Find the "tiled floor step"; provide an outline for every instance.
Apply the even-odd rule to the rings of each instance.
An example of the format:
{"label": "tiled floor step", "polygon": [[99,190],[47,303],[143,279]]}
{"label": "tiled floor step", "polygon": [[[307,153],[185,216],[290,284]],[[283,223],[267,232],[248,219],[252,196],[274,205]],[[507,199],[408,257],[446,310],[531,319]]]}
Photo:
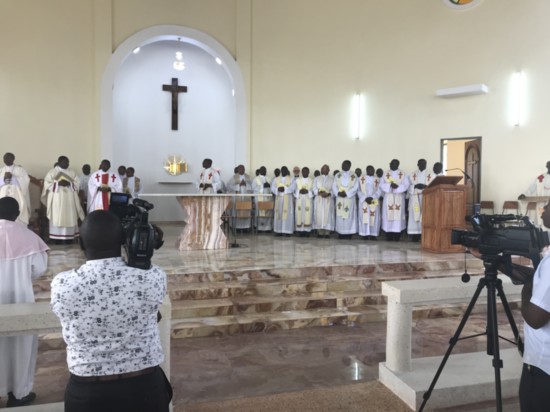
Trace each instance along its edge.
{"label": "tiled floor step", "polygon": [[[387,307],[384,303],[380,305],[367,305],[344,308],[318,308],[307,310],[299,310],[258,313],[241,313],[232,315],[193,317],[182,319],[174,319],[172,323],[172,338],[187,338],[192,337],[261,332],[267,332],[280,329],[288,329],[318,326],[327,326],[335,324],[342,324],[350,326],[360,323],[386,321]],[[451,303],[435,306],[430,305],[413,307],[413,318],[417,320],[425,318],[447,317],[452,316],[458,317],[462,316],[468,303]],[[473,313],[486,313],[485,301],[480,299],[474,308]],[[518,302],[510,302],[510,306],[514,308],[518,307]],[[501,304],[497,305],[500,311]]]}
{"label": "tiled floor step", "polygon": [[320,307],[329,308],[341,308],[345,307],[372,304],[384,304],[386,300],[378,291],[363,289],[356,289],[348,291],[318,292],[280,296],[239,296],[216,299],[188,300],[172,300],[172,318],[177,319],[189,317],[231,315],[246,313],[256,313],[312,309]]}

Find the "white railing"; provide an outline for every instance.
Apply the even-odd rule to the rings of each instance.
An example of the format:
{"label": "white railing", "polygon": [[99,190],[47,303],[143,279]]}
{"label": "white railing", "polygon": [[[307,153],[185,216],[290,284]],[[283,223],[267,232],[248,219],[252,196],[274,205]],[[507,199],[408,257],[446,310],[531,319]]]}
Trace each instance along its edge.
{"label": "white railing", "polygon": [[[0,336],[31,335],[35,334],[56,333],[61,332],[61,326],[59,320],[51,310],[49,302],[41,302],[39,303],[31,303],[9,304],[0,305]],[[170,349],[171,327],[171,303],[169,297],[166,296],[161,306],[160,310],[162,318],[159,324],[159,329],[161,341],[165,356],[164,361],[161,365],[167,376],[170,377]],[[17,408],[17,411],[28,412],[55,412],[64,410],[63,402],[56,403],[31,405]]]}

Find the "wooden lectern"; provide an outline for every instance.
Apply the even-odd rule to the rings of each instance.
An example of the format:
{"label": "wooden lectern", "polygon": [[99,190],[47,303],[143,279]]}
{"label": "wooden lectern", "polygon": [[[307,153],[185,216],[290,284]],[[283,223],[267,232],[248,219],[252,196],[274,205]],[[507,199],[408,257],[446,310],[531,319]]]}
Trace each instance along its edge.
{"label": "wooden lectern", "polygon": [[466,186],[455,184],[463,178],[460,176],[439,176],[423,191],[422,200],[422,238],[421,245],[424,250],[436,253],[443,253],[464,252],[464,245],[451,245],[451,233],[453,229],[466,229],[466,224],[465,220],[467,195]]}

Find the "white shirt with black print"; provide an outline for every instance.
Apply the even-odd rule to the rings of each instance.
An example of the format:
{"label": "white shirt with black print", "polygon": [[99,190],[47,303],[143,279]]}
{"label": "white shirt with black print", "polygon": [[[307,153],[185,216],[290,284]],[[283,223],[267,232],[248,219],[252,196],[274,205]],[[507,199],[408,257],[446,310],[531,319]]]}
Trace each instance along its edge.
{"label": "white shirt with black print", "polygon": [[60,273],[53,279],[51,290],[51,304],[53,312],[59,317],[62,325],[63,337],[67,345],[67,361],[70,372],[79,376],[91,376],[112,375],[136,371],[161,364],[164,359],[157,322],[157,312],[166,293],[166,273],[154,264],[148,271],[127,266],[121,257],[86,261],[80,268]]}

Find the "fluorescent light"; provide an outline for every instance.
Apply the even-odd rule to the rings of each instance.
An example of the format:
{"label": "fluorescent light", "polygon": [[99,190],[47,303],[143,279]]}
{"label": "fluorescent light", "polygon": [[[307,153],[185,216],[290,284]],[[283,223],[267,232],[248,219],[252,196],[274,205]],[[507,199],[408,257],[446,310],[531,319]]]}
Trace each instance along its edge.
{"label": "fluorescent light", "polygon": [[352,105],[351,128],[352,133],[352,137],[357,140],[360,139],[361,133],[361,93],[357,93],[353,96]]}
{"label": "fluorescent light", "polygon": [[523,89],[524,77],[522,71],[514,73],[512,80],[511,92],[510,99],[511,119],[513,126],[520,126],[522,118],[523,104]]}
{"label": "fluorescent light", "polygon": [[222,60],[218,57],[215,58],[216,64],[217,62],[220,66],[222,64]]}
{"label": "fluorescent light", "polygon": [[136,47],[133,51],[134,55],[135,54],[139,53],[140,49],[140,47]]}

